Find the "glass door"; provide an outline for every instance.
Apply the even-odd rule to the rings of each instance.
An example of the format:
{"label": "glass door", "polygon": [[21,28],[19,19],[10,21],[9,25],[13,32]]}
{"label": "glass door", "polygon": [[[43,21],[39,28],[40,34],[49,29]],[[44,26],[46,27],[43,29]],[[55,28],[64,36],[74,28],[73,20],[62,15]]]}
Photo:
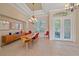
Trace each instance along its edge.
{"label": "glass door", "polygon": [[72,39],[73,33],[73,25],[72,27],[73,21],[71,20],[73,20],[71,16],[67,16],[69,17],[63,17],[63,39],[65,40],[69,40],[70,42],[73,38]]}
{"label": "glass door", "polygon": [[64,39],[70,39],[71,37],[71,23],[70,19],[65,19],[64,22]]}
{"label": "glass door", "polygon": [[76,31],[75,26],[76,28],[75,19],[75,12],[67,12],[63,11],[59,11],[57,12],[56,12],[50,15],[50,20],[49,18],[50,22],[49,20],[50,24],[49,22],[50,27],[49,25],[50,30],[49,28],[50,32],[50,36],[49,34],[50,40],[58,40],[71,41],[75,41],[76,35]]}
{"label": "glass door", "polygon": [[69,17],[54,17],[56,18],[52,18],[54,19],[53,24],[53,39],[56,40],[67,40],[71,41],[72,37],[72,28],[71,30],[72,26],[72,21],[70,20],[73,20]]}
{"label": "glass door", "polygon": [[60,40],[61,38],[61,18],[59,17],[58,17],[54,18],[53,26],[54,24],[53,29],[53,39],[56,40]]}

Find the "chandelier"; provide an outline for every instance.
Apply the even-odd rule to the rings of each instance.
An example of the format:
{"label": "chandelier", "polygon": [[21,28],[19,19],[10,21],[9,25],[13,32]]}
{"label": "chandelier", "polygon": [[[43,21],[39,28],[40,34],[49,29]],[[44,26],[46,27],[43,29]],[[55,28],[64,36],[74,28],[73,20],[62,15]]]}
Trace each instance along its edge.
{"label": "chandelier", "polygon": [[72,12],[76,9],[78,9],[79,7],[79,3],[67,3],[66,2],[65,7],[66,10],[70,10]]}
{"label": "chandelier", "polygon": [[33,15],[32,16],[29,20],[29,22],[33,23],[33,25],[36,21],[37,23],[37,19],[35,15],[34,14],[34,3],[32,3],[33,7]]}

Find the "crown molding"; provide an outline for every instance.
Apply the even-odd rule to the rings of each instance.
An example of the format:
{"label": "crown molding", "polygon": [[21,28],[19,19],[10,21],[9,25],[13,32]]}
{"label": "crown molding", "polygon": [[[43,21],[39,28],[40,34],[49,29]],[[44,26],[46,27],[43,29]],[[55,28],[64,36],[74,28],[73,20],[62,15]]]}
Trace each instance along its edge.
{"label": "crown molding", "polygon": [[36,10],[35,12],[34,10],[34,15],[38,15],[45,14],[43,10]]}
{"label": "crown molding", "polygon": [[[13,3],[9,4],[12,5],[14,7],[23,14],[26,18],[26,19],[30,18],[33,14],[33,10],[32,12],[31,9],[24,3]],[[47,16],[48,14],[49,13],[45,13],[44,10],[38,10],[34,11],[35,14],[33,15],[38,16]]]}
{"label": "crown molding", "polygon": [[14,7],[26,17],[27,20],[32,14],[32,11],[28,8],[26,4],[22,3],[12,3],[9,5],[12,5]]}

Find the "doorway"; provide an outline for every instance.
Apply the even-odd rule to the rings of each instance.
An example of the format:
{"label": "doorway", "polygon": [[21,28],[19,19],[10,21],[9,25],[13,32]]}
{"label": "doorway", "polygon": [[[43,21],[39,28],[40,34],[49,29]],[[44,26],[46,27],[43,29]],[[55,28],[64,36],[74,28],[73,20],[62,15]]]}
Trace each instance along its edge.
{"label": "doorway", "polygon": [[[64,16],[61,12],[60,14],[58,12],[58,16],[57,14],[54,16],[52,17],[51,15],[50,24],[50,40],[60,40],[69,41],[73,41],[75,37],[75,36],[74,32],[75,34],[74,29],[75,29],[74,26],[74,20],[73,22],[74,18],[73,13],[68,14],[70,13],[68,13],[66,16],[65,14]],[[60,15],[61,14],[63,15],[61,15]]]}

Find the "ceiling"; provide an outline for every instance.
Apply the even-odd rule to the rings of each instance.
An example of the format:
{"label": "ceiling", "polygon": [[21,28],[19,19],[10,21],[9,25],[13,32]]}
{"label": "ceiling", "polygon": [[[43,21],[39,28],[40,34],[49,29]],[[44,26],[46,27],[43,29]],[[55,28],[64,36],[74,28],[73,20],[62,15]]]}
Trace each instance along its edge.
{"label": "ceiling", "polygon": [[33,11],[34,9],[34,11],[38,10],[42,10],[42,4],[40,3],[33,3],[35,4],[31,3],[26,3],[27,6]]}
{"label": "ceiling", "polygon": [[43,10],[47,11],[47,12],[51,10],[61,9],[65,7],[65,3],[44,3],[43,5],[42,3]]}
{"label": "ceiling", "polygon": [[26,3],[27,6],[33,11],[34,8],[34,11],[45,9],[46,9],[50,10],[63,8],[65,3],[34,3],[34,6],[33,3]]}
{"label": "ceiling", "polygon": [[[34,3],[34,6],[33,3],[26,3],[26,5],[32,12],[33,10],[37,13],[35,14],[39,13],[40,14],[41,13],[45,14],[49,12],[50,10],[63,9],[65,7],[65,3]],[[42,12],[40,12],[40,11],[41,11]]]}
{"label": "ceiling", "polygon": [[[42,14],[47,15],[50,10],[63,9],[65,7],[65,3],[35,3],[34,6],[34,11],[36,15],[41,15]],[[19,11],[23,13],[27,18],[31,17],[33,14],[33,3],[16,3],[12,4],[9,4],[17,8],[18,10]]]}

